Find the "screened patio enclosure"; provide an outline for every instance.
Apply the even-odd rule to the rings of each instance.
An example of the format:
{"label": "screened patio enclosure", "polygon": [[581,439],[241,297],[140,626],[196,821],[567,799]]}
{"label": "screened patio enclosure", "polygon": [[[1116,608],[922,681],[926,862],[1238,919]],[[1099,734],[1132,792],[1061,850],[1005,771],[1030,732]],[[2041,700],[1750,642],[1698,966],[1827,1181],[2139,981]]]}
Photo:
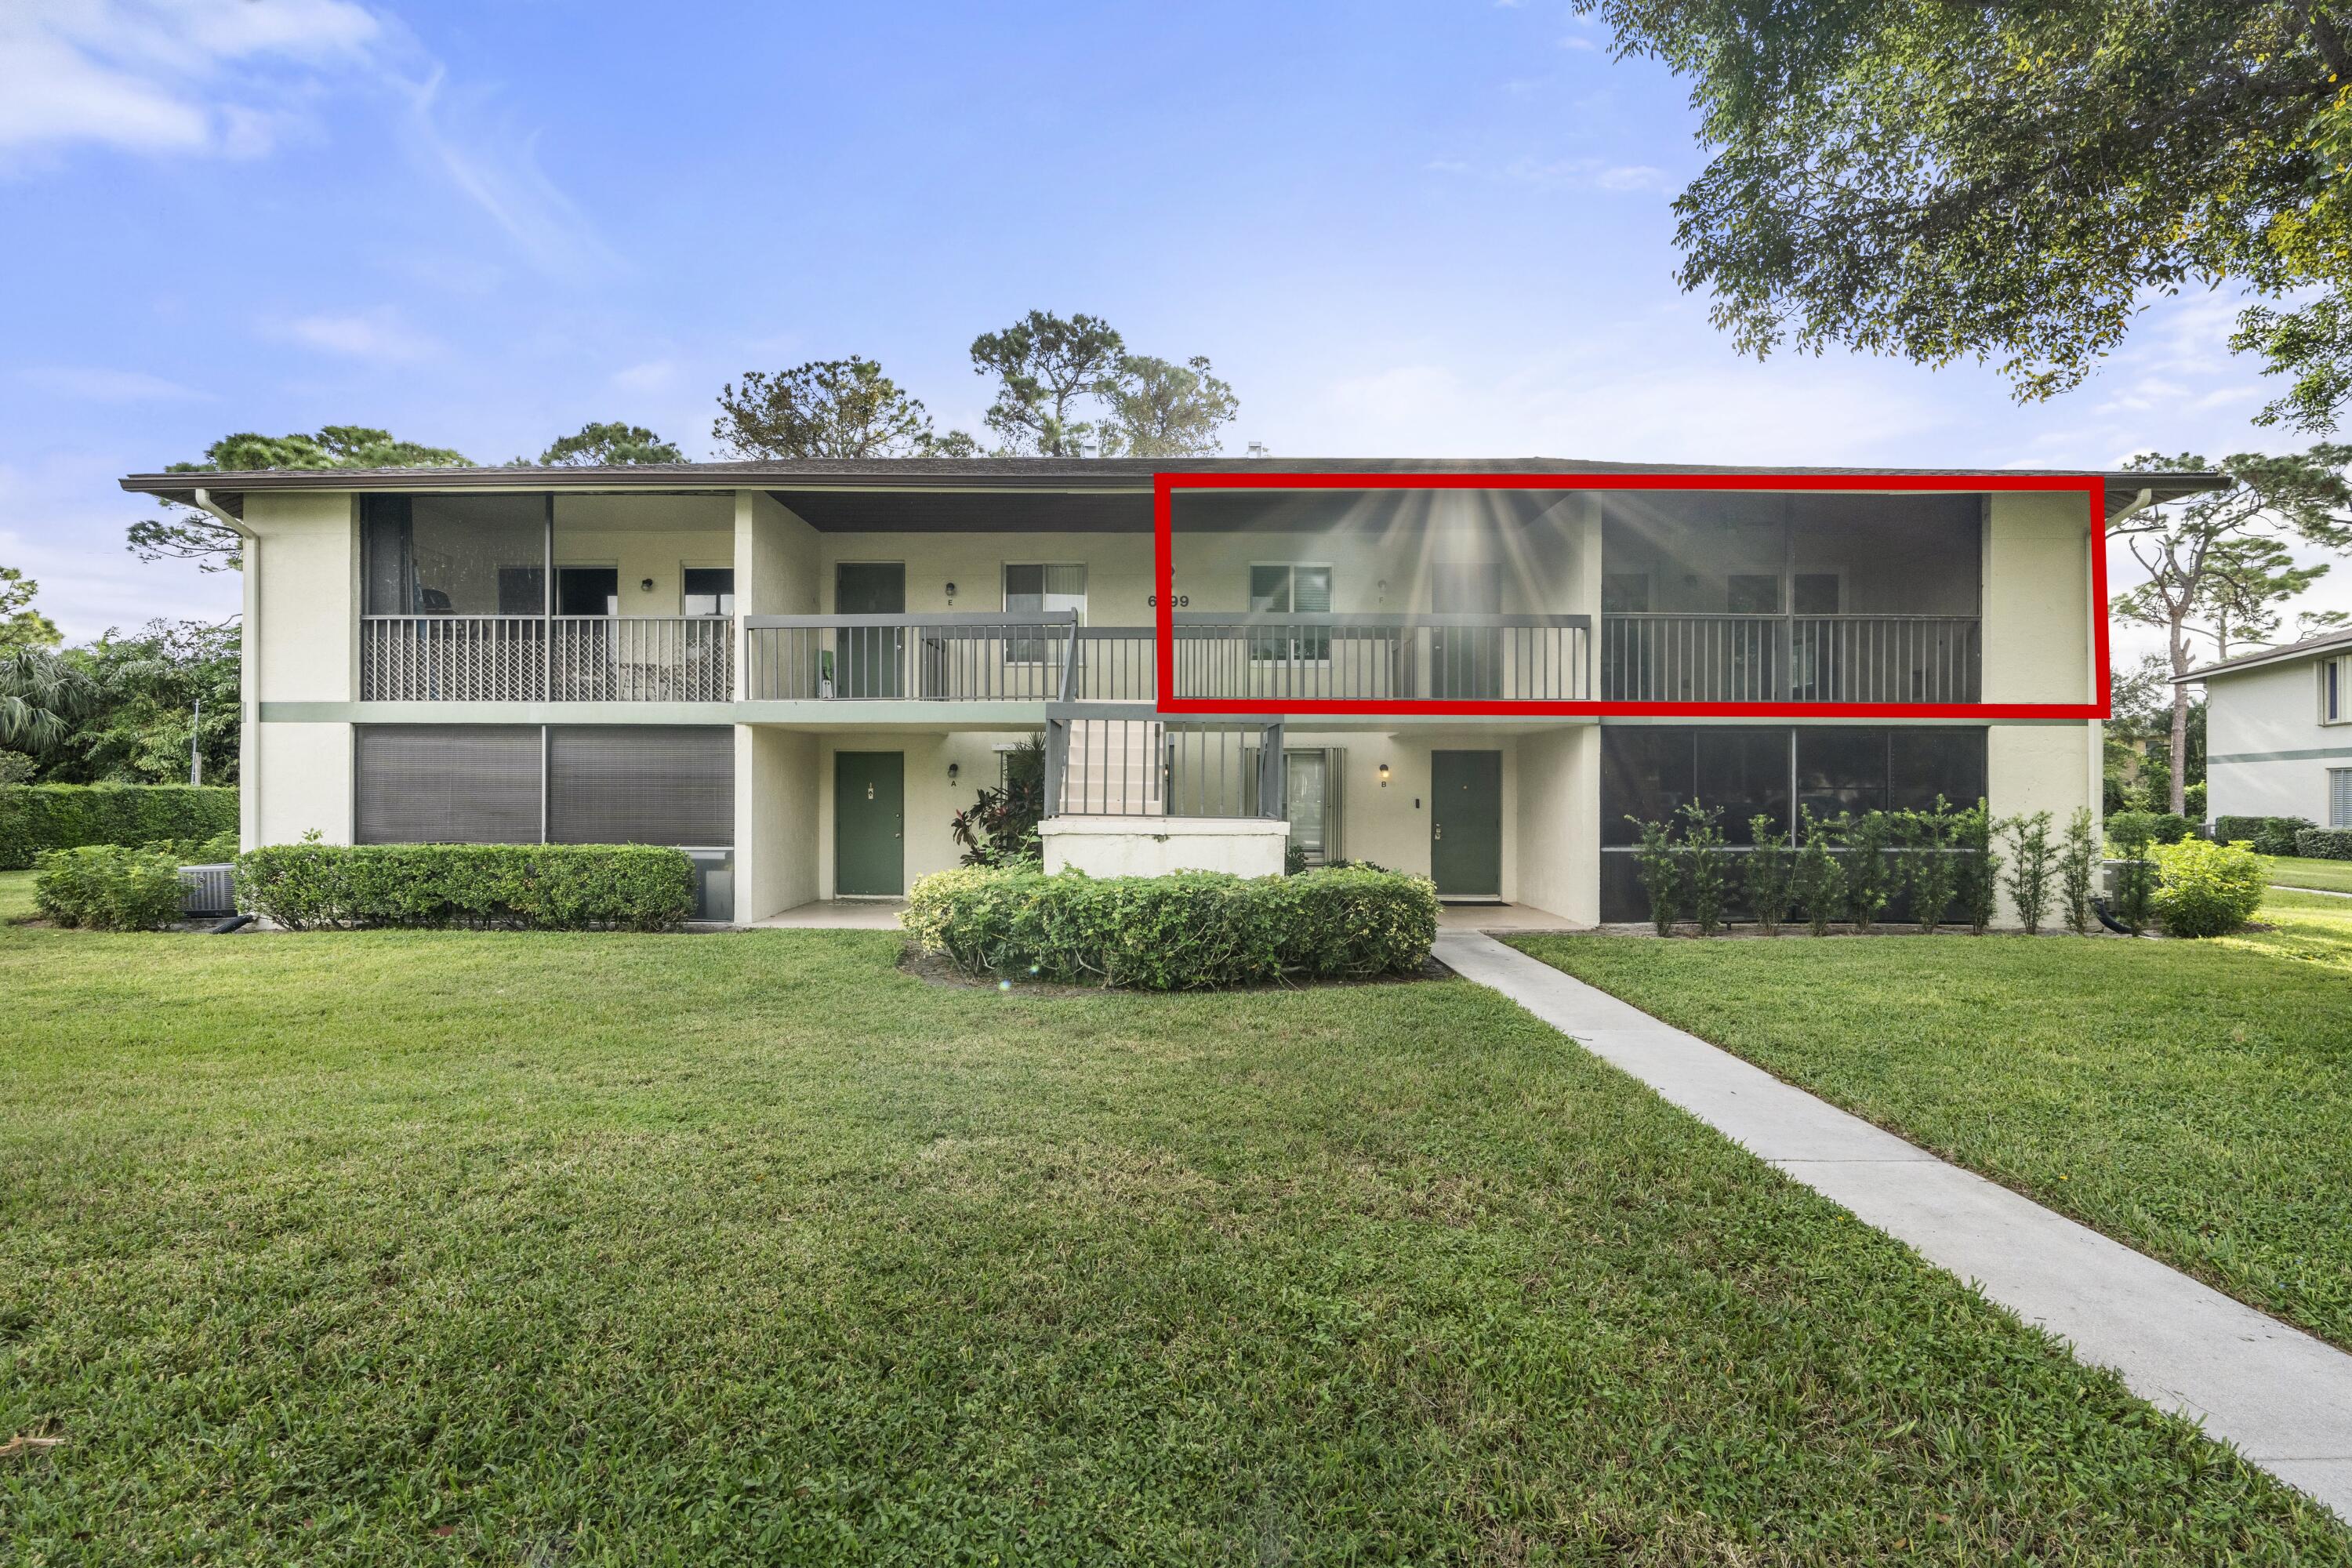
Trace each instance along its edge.
{"label": "screened patio enclosure", "polygon": [[363,700],[727,701],[733,698],[734,575],[731,515],[713,498],[664,498],[665,506],[623,505],[614,498],[506,493],[462,495],[370,495],[361,499],[362,589],[361,694]]}

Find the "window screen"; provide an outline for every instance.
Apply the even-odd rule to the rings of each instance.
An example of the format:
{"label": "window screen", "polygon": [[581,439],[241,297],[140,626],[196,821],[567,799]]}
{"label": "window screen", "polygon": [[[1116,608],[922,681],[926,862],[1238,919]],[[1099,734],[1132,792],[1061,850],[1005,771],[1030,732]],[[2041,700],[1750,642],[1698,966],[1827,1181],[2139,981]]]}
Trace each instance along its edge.
{"label": "window screen", "polygon": [[636,843],[670,846],[732,846],[734,830],[733,731],[730,726],[563,726],[549,731],[548,837],[558,843]]}
{"label": "window screen", "polygon": [[2331,769],[2328,773],[2329,790],[2329,826],[2336,827],[2352,827],[2352,769]]}
{"label": "window screen", "polygon": [[541,494],[442,496],[368,496],[362,498],[363,613],[371,615],[539,615],[544,613],[543,564],[546,548],[546,498]]}
{"label": "window screen", "polygon": [[473,725],[425,726],[358,726],[355,738],[356,837],[359,843],[535,843],[541,839],[541,731],[536,727]]}

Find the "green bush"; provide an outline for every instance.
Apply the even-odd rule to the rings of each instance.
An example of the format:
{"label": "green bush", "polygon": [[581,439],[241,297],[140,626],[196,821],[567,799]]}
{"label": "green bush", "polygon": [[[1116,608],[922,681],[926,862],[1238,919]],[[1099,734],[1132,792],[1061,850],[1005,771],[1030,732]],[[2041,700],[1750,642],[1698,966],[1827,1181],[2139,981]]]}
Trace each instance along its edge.
{"label": "green bush", "polygon": [[1251,879],[1193,871],[1167,877],[1093,879],[1074,871],[1050,875],[1025,869],[970,867],[923,877],[911,889],[903,924],[922,951],[943,956],[963,973],[1164,991],[1210,989],[1306,979],[1347,979],[1410,973],[1425,962],[1434,938],[1438,908],[1434,886],[1426,879],[1391,872],[1328,868],[1290,876]]}
{"label": "green bush", "polygon": [[2294,854],[2305,858],[2352,860],[2352,827],[2308,827],[2298,830],[2294,838]]}
{"label": "green bush", "polygon": [[674,931],[694,911],[692,862],[679,850],[642,846],[481,845],[336,846],[305,843],[268,847],[247,853],[236,862],[238,905],[294,931],[383,927],[558,930]]}
{"label": "green bush", "polygon": [[[2106,828],[2109,837],[2136,838],[2150,844],[2170,844],[2195,836],[2198,826],[2186,816],[2166,812],[2119,812],[2108,817]],[[2219,837],[2225,842],[2249,835],[2223,833]]]}
{"label": "green bush", "polygon": [[2258,853],[2275,856],[2290,856],[2297,853],[2295,843],[2297,832],[2316,826],[2307,819],[2290,816],[2227,816],[2215,819],[2214,837],[2218,842],[2250,842]]}
{"label": "green bush", "polygon": [[234,862],[239,852],[239,838],[236,832],[231,831],[205,838],[159,838],[144,844],[141,847],[174,858],[178,865],[210,865]]}
{"label": "green bush", "polygon": [[203,839],[237,832],[239,795],[236,789],[206,786],[111,784],[90,785],[0,785],[0,869],[20,869],[32,866],[40,851],[93,845],[139,846],[161,839]]}
{"label": "green bush", "polygon": [[2154,816],[2145,813],[2118,813],[2107,819],[2110,852],[2119,859],[2115,916],[2135,936],[2145,931],[2152,919],[2156,884],[2156,863],[2148,858]]}
{"label": "green bush", "polygon": [[88,846],[44,851],[39,855],[34,886],[38,912],[61,926],[113,931],[148,931],[177,923],[182,918],[182,889],[175,859],[150,849],[115,846]]}
{"label": "green bush", "polygon": [[2242,844],[2222,844],[2193,838],[2151,847],[2149,854],[2157,865],[2158,880],[2154,899],[2155,908],[2167,931],[2173,936],[2197,938],[2225,934],[2242,928],[2260,907],[2265,892],[2267,869],[2263,858]]}

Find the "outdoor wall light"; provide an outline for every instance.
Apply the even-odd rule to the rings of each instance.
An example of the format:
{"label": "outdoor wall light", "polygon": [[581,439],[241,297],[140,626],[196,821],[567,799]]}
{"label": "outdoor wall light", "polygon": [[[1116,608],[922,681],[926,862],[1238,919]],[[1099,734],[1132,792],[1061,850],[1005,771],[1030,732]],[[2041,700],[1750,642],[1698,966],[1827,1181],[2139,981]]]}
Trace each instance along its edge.
{"label": "outdoor wall light", "polygon": [[1391,766],[1384,762],[1379,764],[1377,772],[1380,785],[1384,788],[1389,784],[1391,777]]}
{"label": "outdoor wall light", "polygon": [[650,593],[654,588],[654,580],[649,576],[641,580],[641,591]]}
{"label": "outdoor wall light", "polygon": [[948,780],[951,787],[957,783],[960,771],[960,765],[957,762],[950,761],[947,770]]}
{"label": "outdoor wall light", "polygon": [[952,604],[957,593],[957,584],[952,582],[947,582],[944,586],[945,595],[949,603]]}

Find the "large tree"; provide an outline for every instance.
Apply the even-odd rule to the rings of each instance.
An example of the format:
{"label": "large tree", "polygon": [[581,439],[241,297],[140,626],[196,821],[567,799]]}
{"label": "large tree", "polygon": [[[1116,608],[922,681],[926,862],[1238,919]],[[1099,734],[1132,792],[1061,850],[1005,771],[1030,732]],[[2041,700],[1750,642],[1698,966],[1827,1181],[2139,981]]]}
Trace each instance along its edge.
{"label": "large tree", "polygon": [[976,372],[995,381],[996,395],[984,418],[1001,441],[1000,455],[1070,457],[1085,455],[1156,457],[1206,455],[1220,450],[1219,430],[1234,418],[1239,403],[1230,385],[1214,375],[1208,359],[1198,355],[1182,363],[1128,352],[1121,335],[1103,319],[1081,313],[1066,318],[1034,309],[1009,328],[976,338],[970,352]]}
{"label": "large tree", "polygon": [[20,569],[0,566],[0,649],[26,647],[52,647],[62,640],[57,626],[33,605],[38,592],[38,583],[24,577]]}
{"label": "large tree", "polygon": [[[472,461],[458,452],[394,438],[387,431],[354,426],[328,426],[314,433],[270,437],[247,432],[227,436],[207,447],[202,461],[171,463],[164,471],[178,473],[286,469],[472,467]],[[238,568],[241,558],[237,536],[199,510],[166,502],[163,516],[134,522],[128,528],[129,549],[142,561],[188,560],[207,573]]]}
{"label": "large tree", "polygon": [[[2232,485],[2137,513],[2110,526],[2147,574],[2147,580],[2112,601],[2116,618],[2164,630],[2169,669],[2176,679],[2194,668],[2202,646],[2225,658],[2234,644],[2275,631],[2280,605],[2326,573],[2326,564],[2297,566],[2289,551],[2290,542],[2341,548],[2352,543],[2352,485],[2345,478],[2352,446],[2324,444],[2298,455],[2237,454],[2221,464]],[[2185,757],[2190,697],[2186,686],[2173,686],[2168,755]],[[2205,469],[2210,467],[2199,456],[2147,454],[2129,466],[2140,469]],[[2170,810],[2184,810],[2185,768],[2172,769]]]}
{"label": "large tree", "polygon": [[1212,374],[1209,359],[1199,355],[1181,365],[1149,356],[1126,355],[1109,396],[1110,415],[1103,447],[1106,454],[1141,457],[1175,457],[1213,454],[1221,449],[1220,427],[1234,419],[1239,403],[1230,385]]}
{"label": "large tree", "polygon": [[555,439],[536,459],[540,466],[618,466],[680,463],[687,460],[679,447],[646,428],[619,422],[590,422],[574,434]]}
{"label": "large tree", "polygon": [[2231,282],[2264,298],[2242,316],[2238,346],[2259,353],[2288,388],[2269,414],[2326,430],[2352,388],[2352,203],[2341,173],[2352,158],[2352,61],[2336,6],[2303,0],[2053,0],[2021,5],[1917,4],[1917,0],[1576,0],[1612,26],[1620,53],[1654,57],[1690,79],[1709,163],[1675,202],[1684,286],[1714,294],[1714,318],[1748,352],[1843,345],[1939,364],[1966,356],[1998,360],[2023,397],[2073,387],[2118,342],[2150,296]]}
{"label": "large tree", "polygon": [[999,437],[1004,455],[1079,456],[1096,443],[1097,421],[1080,417],[1080,412],[1116,395],[1119,367],[1127,356],[1121,335],[1104,320],[1080,312],[1067,318],[1034,309],[1004,331],[981,334],[970,347],[975,371],[997,381],[996,395],[983,418]]}
{"label": "large tree", "polygon": [[745,458],[898,458],[933,455],[945,444],[972,445],[968,436],[934,437],[931,420],[921,402],[908,395],[872,361],[853,354],[847,359],[806,363],[777,373],[751,372],[723,386],[712,435],[725,452]]}
{"label": "large tree", "polygon": [[238,763],[240,631],[236,623],[156,620],[133,634],[111,630],[88,647],[70,650],[62,657],[89,676],[93,700],[58,747],[46,775],[63,782],[170,783],[188,778],[192,738],[203,759],[203,778],[212,784],[235,784]]}

